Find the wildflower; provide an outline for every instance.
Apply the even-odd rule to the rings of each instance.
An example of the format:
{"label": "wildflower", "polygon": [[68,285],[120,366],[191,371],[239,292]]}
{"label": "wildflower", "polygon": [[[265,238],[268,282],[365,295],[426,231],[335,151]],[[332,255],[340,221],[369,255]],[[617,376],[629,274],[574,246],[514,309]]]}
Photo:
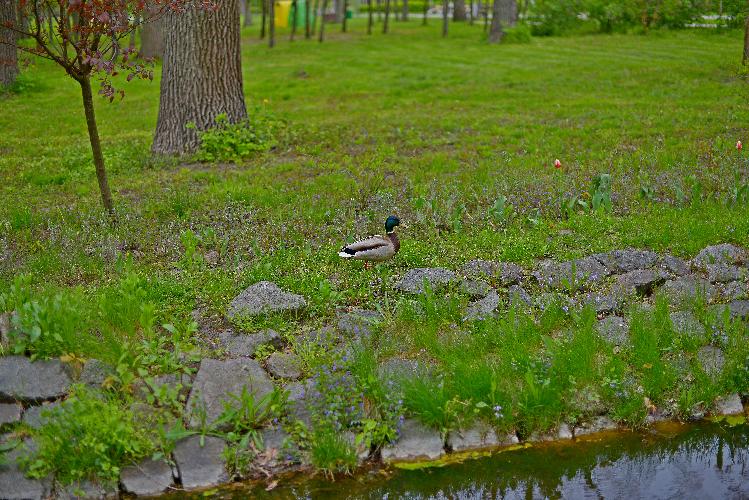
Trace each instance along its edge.
{"label": "wildflower", "polygon": [[554,167],[558,169],[562,167],[561,161],[558,159],[557,158],[554,162]]}
{"label": "wildflower", "polygon": [[739,140],[738,142],[737,140],[736,147],[737,151],[741,152],[743,148],[742,142]]}

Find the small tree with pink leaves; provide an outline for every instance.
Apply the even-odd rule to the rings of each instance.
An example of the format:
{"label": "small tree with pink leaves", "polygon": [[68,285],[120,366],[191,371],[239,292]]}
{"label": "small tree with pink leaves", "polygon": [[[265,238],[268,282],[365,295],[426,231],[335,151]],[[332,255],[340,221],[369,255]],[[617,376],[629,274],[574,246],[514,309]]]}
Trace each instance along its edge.
{"label": "small tree with pink leaves", "polygon": [[[18,0],[19,18],[25,18],[31,21],[23,24],[13,21],[4,21],[0,27],[0,32],[13,33],[14,37],[0,37],[0,43],[14,43],[6,41],[24,37],[32,38],[36,46],[18,46],[18,50],[53,61],[80,85],[84,112],[87,124],[93,159],[102,200],[105,209],[110,215],[114,216],[114,207],[108,182],[98,129],[93,100],[92,78],[98,78],[100,85],[98,94],[112,101],[118,96],[123,97],[124,91],[114,87],[113,78],[122,72],[128,82],[134,78],[153,80],[152,61],[139,59],[127,42],[121,43],[142,23],[151,21],[169,11],[183,11],[192,0]],[[216,6],[208,0],[193,0],[209,10]],[[44,28],[51,22],[54,29],[50,31]]]}

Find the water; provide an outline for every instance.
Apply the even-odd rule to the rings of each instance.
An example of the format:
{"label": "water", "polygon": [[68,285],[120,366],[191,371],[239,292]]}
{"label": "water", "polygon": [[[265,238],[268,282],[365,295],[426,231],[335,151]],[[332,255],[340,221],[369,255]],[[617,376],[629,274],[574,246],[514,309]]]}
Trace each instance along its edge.
{"label": "water", "polygon": [[373,470],[331,482],[322,478],[297,478],[281,480],[274,490],[265,492],[265,483],[241,484],[217,494],[222,498],[399,499],[567,498],[572,499],[733,499],[749,498],[749,426],[706,422],[692,425],[669,424],[639,433],[618,433],[573,443],[540,445],[518,450],[497,453],[488,457],[468,460],[443,467],[418,470]]}

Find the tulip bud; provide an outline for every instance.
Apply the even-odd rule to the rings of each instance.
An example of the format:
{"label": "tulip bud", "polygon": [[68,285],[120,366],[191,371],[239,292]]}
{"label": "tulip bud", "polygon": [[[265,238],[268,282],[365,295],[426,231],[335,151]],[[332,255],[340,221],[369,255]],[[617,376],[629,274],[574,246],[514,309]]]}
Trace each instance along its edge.
{"label": "tulip bud", "polygon": [[737,151],[739,151],[740,152],[743,148],[742,142],[739,140],[738,142],[737,140],[736,147]]}
{"label": "tulip bud", "polygon": [[554,163],[554,167],[558,169],[562,167],[561,161],[558,159],[556,159]]}

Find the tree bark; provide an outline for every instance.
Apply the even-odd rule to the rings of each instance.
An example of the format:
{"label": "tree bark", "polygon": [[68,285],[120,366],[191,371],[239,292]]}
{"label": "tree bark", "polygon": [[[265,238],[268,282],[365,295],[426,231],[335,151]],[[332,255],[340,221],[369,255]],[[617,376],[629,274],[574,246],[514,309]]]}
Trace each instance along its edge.
{"label": "tree bark", "polygon": [[347,12],[349,3],[348,0],[343,0],[343,9],[342,28],[342,32],[347,32]]}
{"label": "tree bark", "polygon": [[9,86],[14,84],[19,73],[16,43],[16,37],[14,32],[4,27],[6,23],[17,23],[16,0],[0,0],[0,88]]}
{"label": "tree bark", "polygon": [[468,11],[469,20],[469,24],[472,25],[474,24],[474,0],[470,0],[469,2]]}
{"label": "tree bark", "polygon": [[423,11],[423,16],[422,25],[426,26],[427,24],[428,18],[429,4],[429,0],[425,0],[424,2]]}
{"label": "tree bark", "polygon": [[449,9],[449,0],[443,0],[443,10],[442,14],[443,16],[442,37],[448,37]]}
{"label": "tree bark", "polygon": [[518,17],[518,8],[516,0],[500,0],[500,19],[504,27],[511,27],[516,25]]}
{"label": "tree bark", "polygon": [[493,7],[491,25],[490,31],[488,39],[489,43],[499,43],[504,35],[501,18],[502,18],[501,8],[502,6],[502,0],[494,0]]}
{"label": "tree bark", "polygon": [[338,23],[342,21],[343,17],[343,1],[345,0],[334,0],[334,22]]}
{"label": "tree bark", "polygon": [[[140,56],[146,58],[163,58],[164,52],[164,22],[163,15],[152,20],[146,19],[141,28],[141,45]],[[156,15],[158,10],[152,11],[147,15]]]}
{"label": "tree bark", "polygon": [[260,0],[261,6],[261,25],[260,38],[264,40],[266,32],[267,12],[267,7],[269,0]]}
{"label": "tree bark", "polygon": [[385,0],[385,12],[383,28],[383,33],[387,34],[389,29],[389,19],[390,11],[391,3],[390,5],[391,0]]}
{"label": "tree bark", "polygon": [[275,0],[268,0],[269,9],[268,10],[268,18],[269,26],[268,24],[269,38],[269,47],[272,48],[275,46]]}
{"label": "tree bark", "polygon": [[453,21],[463,22],[467,20],[465,4],[465,0],[453,0]]}
{"label": "tree bark", "polygon": [[293,41],[296,33],[297,28],[298,6],[298,0],[292,0],[291,11],[292,19],[292,23],[290,35],[290,41]]}
{"label": "tree bark", "polygon": [[114,208],[106,171],[95,114],[90,78],[87,76],[78,81],[81,87],[83,104],[86,119],[93,159],[103,205],[110,216],[114,216]]}
{"label": "tree bark", "polygon": [[241,64],[239,11],[237,2],[217,2],[218,9],[209,13],[193,4],[183,13],[170,12],[165,15],[165,47],[158,118],[152,151],[157,154],[182,154],[194,152],[199,145],[199,132],[213,127],[217,116],[225,114],[230,123],[241,122],[247,118],[243,89]]}
{"label": "tree bark", "polygon": [[408,21],[409,17],[409,7],[408,0],[403,0],[402,7],[401,16],[401,20],[404,21]]}
{"label": "tree bark", "polygon": [[243,25],[244,27],[248,27],[252,25],[251,1],[252,0],[242,0],[244,5],[244,18]]}

